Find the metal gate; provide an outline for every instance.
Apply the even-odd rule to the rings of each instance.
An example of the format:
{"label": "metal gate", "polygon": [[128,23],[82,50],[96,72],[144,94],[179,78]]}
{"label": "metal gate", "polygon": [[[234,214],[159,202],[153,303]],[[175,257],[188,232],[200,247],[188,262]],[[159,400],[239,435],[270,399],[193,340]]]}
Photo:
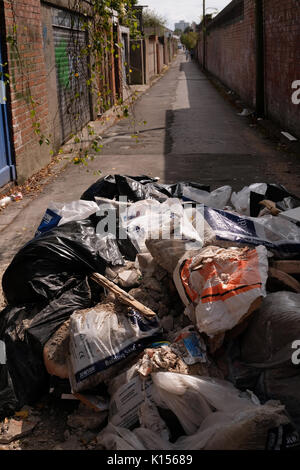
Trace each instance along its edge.
{"label": "metal gate", "polygon": [[10,145],[9,130],[7,112],[6,88],[5,84],[4,75],[2,64],[1,43],[1,35],[0,38],[0,186],[5,184],[12,180],[16,178],[15,168],[12,162],[11,147]]}
{"label": "metal gate", "polygon": [[58,102],[61,124],[62,142],[64,142],[73,134],[82,129],[85,124],[91,120],[91,98],[87,82],[90,76],[88,64],[88,55],[83,53],[87,45],[87,36],[86,32],[82,30],[80,18],[76,15],[72,15],[66,11],[52,8],[52,17],[56,67],[58,98]]}

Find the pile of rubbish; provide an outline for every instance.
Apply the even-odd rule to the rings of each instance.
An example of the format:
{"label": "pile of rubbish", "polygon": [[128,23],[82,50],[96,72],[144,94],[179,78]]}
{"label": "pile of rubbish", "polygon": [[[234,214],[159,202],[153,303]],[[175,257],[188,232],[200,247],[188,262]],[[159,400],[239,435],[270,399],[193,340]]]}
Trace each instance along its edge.
{"label": "pile of rubbish", "polygon": [[67,384],[71,395],[95,413],[98,428],[97,443],[99,448],[110,450],[196,450],[283,449],[300,447],[300,199],[278,184],[254,184],[235,193],[229,185],[213,191],[198,183],[188,182],[166,185],[146,176],[133,177],[109,175],[97,181],[76,201],[69,203],[51,203],[47,209],[34,238],[18,252],[5,272],[1,283],[8,305],[0,314],[0,419],[7,418],[47,394],[53,382]]}

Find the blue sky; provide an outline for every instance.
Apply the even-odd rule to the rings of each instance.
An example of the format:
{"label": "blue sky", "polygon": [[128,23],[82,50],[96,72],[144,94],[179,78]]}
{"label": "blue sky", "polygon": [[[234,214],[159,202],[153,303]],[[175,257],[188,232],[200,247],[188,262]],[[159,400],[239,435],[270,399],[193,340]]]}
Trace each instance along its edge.
{"label": "blue sky", "polygon": [[[174,23],[179,21],[184,20],[190,23],[194,21],[199,24],[202,13],[202,0],[139,0],[139,5],[148,5],[152,9],[167,19],[167,26],[172,29],[174,29]],[[207,13],[212,13],[214,12],[213,8],[217,8],[219,12],[232,1],[231,0],[206,0]]]}

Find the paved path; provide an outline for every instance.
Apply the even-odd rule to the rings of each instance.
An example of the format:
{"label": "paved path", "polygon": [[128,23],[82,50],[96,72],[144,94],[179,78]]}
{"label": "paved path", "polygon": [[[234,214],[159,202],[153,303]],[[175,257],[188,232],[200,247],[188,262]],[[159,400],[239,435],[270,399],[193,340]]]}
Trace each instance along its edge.
{"label": "paved path", "polygon": [[[197,64],[192,62],[186,62],[184,55],[180,54],[167,73],[136,102],[134,114],[131,118],[120,121],[107,132],[103,139],[103,153],[90,163],[88,171],[71,164],[51,183],[44,187],[43,191],[31,200],[27,199],[21,203],[24,208],[11,224],[6,225],[15,209],[13,204],[0,214],[0,275],[20,247],[32,238],[44,212],[51,200],[60,201],[71,201],[79,198],[85,189],[98,178],[93,172],[100,169],[104,175],[114,173],[134,175],[143,174],[160,177],[163,182],[175,182],[181,180],[192,180],[211,185],[212,189],[225,184],[231,184],[236,190],[254,182],[275,182],[284,184],[292,191],[296,192],[299,186],[300,162],[295,156],[285,155],[275,149],[273,145],[256,130],[250,127],[248,120],[237,115],[237,111],[224,99],[210,82],[201,72]],[[138,141],[131,136],[139,131]]]}

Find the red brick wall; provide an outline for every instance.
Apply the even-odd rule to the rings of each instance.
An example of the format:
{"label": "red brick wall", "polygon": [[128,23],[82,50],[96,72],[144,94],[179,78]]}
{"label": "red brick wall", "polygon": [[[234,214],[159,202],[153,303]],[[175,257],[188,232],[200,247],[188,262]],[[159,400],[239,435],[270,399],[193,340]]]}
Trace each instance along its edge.
{"label": "red brick wall", "polygon": [[[16,159],[18,181],[21,182],[50,161],[49,147],[44,144],[40,146],[38,137],[33,131],[33,116],[31,116],[31,108],[28,102],[28,96],[32,96],[37,103],[36,108],[36,119],[40,124],[41,132],[47,134],[48,107],[46,83],[46,72],[44,59],[40,7],[40,0],[4,0],[5,19],[7,36],[14,36],[17,40],[17,50],[8,41],[8,58],[10,81],[13,133],[13,141]],[[20,54],[21,60],[17,59]]]}
{"label": "red brick wall", "polygon": [[276,121],[288,130],[292,131],[300,137],[300,105],[293,104],[291,97],[293,92],[292,87],[293,81],[300,80],[300,0],[264,0],[265,36],[265,89],[266,111],[269,117]]}
{"label": "red brick wall", "polygon": [[[255,23],[254,0],[245,0],[244,5],[244,20],[239,21],[230,25],[210,30],[209,25],[208,26],[206,50],[206,66],[207,70],[220,79],[223,83],[236,92],[251,106],[255,106],[256,67],[255,62]],[[198,54],[202,63],[202,43],[200,43]]]}
{"label": "red brick wall", "polygon": [[[265,106],[266,116],[300,137],[300,105],[293,104],[291,99],[293,91],[292,86],[293,81],[300,80],[300,0],[263,0],[264,6],[265,75]],[[206,63],[207,70],[216,76],[225,84],[239,94],[243,101],[253,108],[256,104],[256,50],[255,27],[255,0],[244,0],[244,20],[230,25],[213,29],[208,28]],[[202,65],[202,33],[197,48],[198,60]]]}

